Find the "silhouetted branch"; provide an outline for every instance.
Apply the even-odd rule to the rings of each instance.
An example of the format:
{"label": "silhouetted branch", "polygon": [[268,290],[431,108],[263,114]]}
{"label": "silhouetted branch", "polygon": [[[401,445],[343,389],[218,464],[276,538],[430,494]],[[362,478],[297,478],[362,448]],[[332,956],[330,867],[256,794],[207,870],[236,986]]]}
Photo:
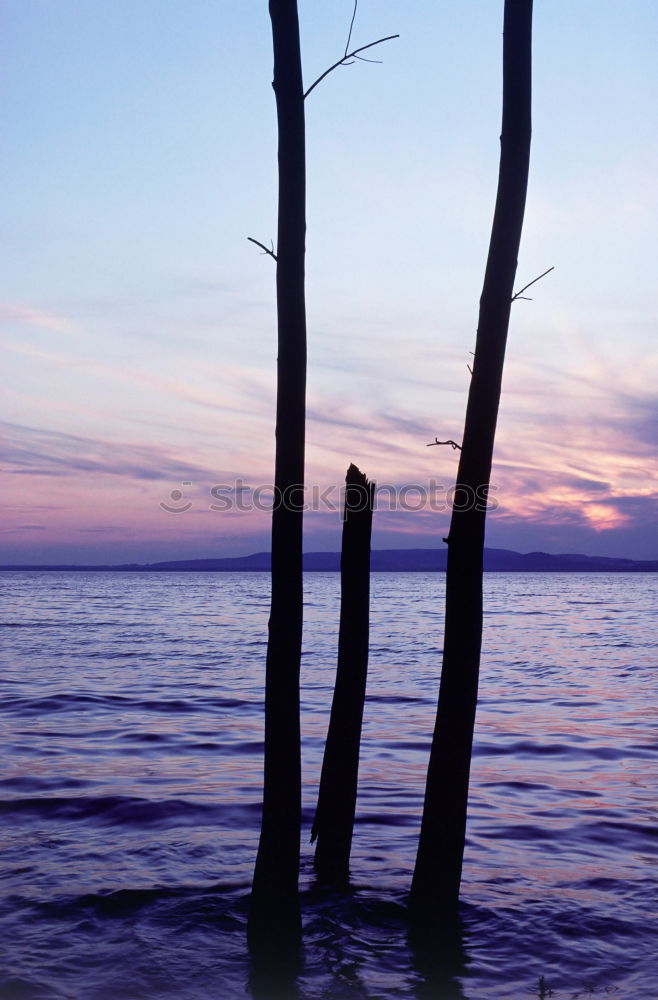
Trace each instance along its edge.
{"label": "silhouetted branch", "polygon": [[357,58],[359,53],[384,42],[390,40],[400,37],[398,33],[394,35],[383,37],[369,44],[358,48],[346,54],[339,60],[331,66],[323,73],[316,80],[304,93],[305,100],[319,83],[323,81],[332,71],[342,65],[348,65],[347,60]]}
{"label": "silhouetted branch", "polygon": [[434,442],[430,442],[427,446],[442,445],[449,445],[455,450],[461,450],[461,445],[452,440],[440,441],[436,437]]}
{"label": "silhouetted branch", "polygon": [[521,299],[531,301],[533,300],[528,297],[523,296],[522,293],[555,269],[553,265],[544,272],[527,284],[512,296],[511,302]]}
{"label": "silhouetted branch", "polygon": [[272,243],[271,248],[267,248],[264,244],[252,237],[247,237],[248,241],[252,242],[263,250],[265,254],[269,255],[277,262],[277,256],[274,252]]}
{"label": "silhouetted branch", "polygon": [[344,58],[347,58],[347,55],[351,39],[352,33],[357,11],[358,4],[358,0],[355,0],[354,7],[349,30],[345,48],[345,53]]}

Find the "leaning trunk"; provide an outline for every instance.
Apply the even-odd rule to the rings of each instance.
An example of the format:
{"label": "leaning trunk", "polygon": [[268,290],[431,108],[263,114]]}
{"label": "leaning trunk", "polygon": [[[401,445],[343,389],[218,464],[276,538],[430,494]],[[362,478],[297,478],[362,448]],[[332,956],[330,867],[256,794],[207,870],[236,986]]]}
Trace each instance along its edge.
{"label": "leaning trunk", "polygon": [[341,558],[341,601],[337,669],[333,700],[321,775],[318,803],[310,840],[317,840],[314,866],[320,878],[335,884],[346,883],[349,878],[349,862],[356,806],[360,744],[368,665],[369,633],[370,548],[374,495],[374,485],[352,464],[347,471]]}
{"label": "leaning trunk", "polygon": [[498,190],[480,308],[475,355],[448,542],[444,651],[437,715],[429,765],[421,832],[410,900],[411,912],[425,916],[455,910],[458,900],[464,847],[470,762],[477,697],[482,628],[482,588],[486,503],[479,502],[489,486],[508,326],[526,198],[531,132],[531,40],[532,0],[505,0],[503,59],[503,115]]}
{"label": "leaning trunk", "polygon": [[275,479],[275,499],[272,523],[272,589],[266,669],[264,790],[261,834],[252,888],[249,928],[251,942],[268,940],[275,949],[281,938],[294,938],[299,932],[298,876],[300,847],[301,790],[299,684],[302,632],[302,536],[304,459],[306,355],[306,330],[304,280],[305,231],[305,122],[298,19],[296,0],[270,0],[274,56],[274,88],[277,106],[279,187],[276,291],[277,295],[278,344]]}

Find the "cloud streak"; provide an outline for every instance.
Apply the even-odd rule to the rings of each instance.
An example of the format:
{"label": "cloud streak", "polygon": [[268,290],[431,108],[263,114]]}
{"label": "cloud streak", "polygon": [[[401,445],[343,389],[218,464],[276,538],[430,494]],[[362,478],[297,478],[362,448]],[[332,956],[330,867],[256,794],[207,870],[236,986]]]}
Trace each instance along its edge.
{"label": "cloud streak", "polygon": [[209,476],[208,468],[177,456],[164,447],[110,441],[0,422],[6,438],[4,475],[52,476],[62,478],[73,477],[77,474],[110,476],[145,481],[170,482],[192,477],[200,478]]}
{"label": "cloud streak", "polygon": [[81,332],[79,327],[68,317],[52,312],[47,312],[29,305],[6,302],[0,302],[0,321],[12,325],[27,326],[67,335],[76,335]]}

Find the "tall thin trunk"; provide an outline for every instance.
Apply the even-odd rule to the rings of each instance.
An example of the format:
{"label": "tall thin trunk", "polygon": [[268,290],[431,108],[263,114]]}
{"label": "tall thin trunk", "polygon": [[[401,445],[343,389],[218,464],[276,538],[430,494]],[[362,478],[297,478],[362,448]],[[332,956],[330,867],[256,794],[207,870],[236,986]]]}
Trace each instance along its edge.
{"label": "tall thin trunk", "polygon": [[299,689],[303,606],[302,537],[305,428],[306,341],[305,290],[305,118],[297,5],[296,0],[269,0],[274,56],[274,89],[277,109],[279,190],[276,287],[278,335],[275,482],[275,502],[272,521],[272,589],[266,669],[264,789],[261,834],[252,888],[249,925],[250,941],[267,939],[274,948],[278,940],[299,933],[298,877],[300,848],[301,788]]}
{"label": "tall thin trunk", "polygon": [[477,696],[482,630],[482,585],[486,506],[472,501],[489,485],[508,327],[526,198],[531,134],[531,46],[532,0],[505,0],[503,56],[503,112],[498,190],[480,308],[475,355],[448,542],[444,651],[437,715],[429,765],[420,840],[409,905],[413,914],[425,917],[457,908],[464,847],[470,763]]}
{"label": "tall thin trunk", "polygon": [[311,836],[312,841],[317,837],[315,869],[322,878],[339,884],[349,880],[349,862],[356,806],[360,744],[367,675],[369,640],[370,547],[374,494],[374,485],[352,464],[347,471],[341,558],[341,603],[336,681],[322,769],[318,803]]}

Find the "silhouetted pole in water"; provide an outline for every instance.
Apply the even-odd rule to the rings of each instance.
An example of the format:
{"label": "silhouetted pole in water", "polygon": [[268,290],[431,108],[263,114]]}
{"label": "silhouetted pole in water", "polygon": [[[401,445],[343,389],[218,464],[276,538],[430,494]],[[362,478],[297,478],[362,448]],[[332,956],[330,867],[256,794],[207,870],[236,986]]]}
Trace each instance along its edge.
{"label": "silhouetted pole in water", "polygon": [[369,623],[370,547],[375,486],[352,464],[347,471],[341,558],[341,603],[336,681],[321,776],[318,804],[311,834],[312,843],[317,837],[315,868],[321,878],[336,883],[348,882],[349,876],[349,863],[356,804],[360,742],[368,665]]}
{"label": "silhouetted pole in water", "polygon": [[482,629],[482,586],[486,504],[474,501],[489,484],[509,319],[526,198],[531,132],[531,44],[532,0],[505,0],[503,58],[503,113],[498,190],[480,308],[476,347],[448,541],[444,651],[437,715],[429,765],[421,832],[410,898],[410,915],[425,920],[457,909],[465,834],[470,763],[477,696]]}
{"label": "silhouetted pole in water", "polygon": [[275,498],[272,523],[272,590],[266,670],[263,816],[249,911],[249,937],[251,945],[275,951],[300,936],[298,877],[300,848],[301,788],[299,689],[303,605],[302,536],[305,430],[306,335],[304,263],[305,257],[305,120],[298,19],[296,0],[269,0],[274,52],[274,88],[277,106],[279,187],[276,290],[277,294],[278,342],[275,474]]}

